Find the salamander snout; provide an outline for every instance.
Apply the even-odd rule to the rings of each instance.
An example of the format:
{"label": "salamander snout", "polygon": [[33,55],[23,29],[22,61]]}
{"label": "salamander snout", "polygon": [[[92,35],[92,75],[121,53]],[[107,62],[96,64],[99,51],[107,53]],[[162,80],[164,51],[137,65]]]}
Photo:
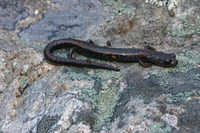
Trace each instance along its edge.
{"label": "salamander snout", "polygon": [[177,65],[178,64],[178,60],[176,60],[176,55],[173,53],[170,54],[170,55],[172,58],[166,60],[170,63],[168,64],[171,64],[172,67]]}
{"label": "salamander snout", "polygon": [[171,64],[172,66],[176,66],[178,63],[178,61],[176,60],[172,61]]}
{"label": "salamander snout", "polygon": [[151,63],[159,66],[166,67],[174,67],[178,64],[178,60],[176,59],[176,55],[174,54],[168,54],[160,52],[157,53],[153,55],[152,53],[153,56],[152,57]]}

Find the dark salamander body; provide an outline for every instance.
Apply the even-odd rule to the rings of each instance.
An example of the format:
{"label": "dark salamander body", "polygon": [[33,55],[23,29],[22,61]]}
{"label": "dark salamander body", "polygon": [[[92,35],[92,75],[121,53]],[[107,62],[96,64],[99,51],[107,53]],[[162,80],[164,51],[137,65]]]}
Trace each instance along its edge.
{"label": "dark salamander body", "polygon": [[[124,48],[111,48],[101,47],[97,45],[92,42],[87,42],[79,40],[68,38],[70,39],[64,39],[56,40],[50,43],[45,47],[44,51],[44,55],[47,60],[54,63],[64,65],[69,65],[81,67],[85,67],[98,68],[114,70],[119,71],[119,69],[113,66],[105,64],[98,63],[86,60],[81,60],[73,58],[72,59],[72,54],[74,50],[78,53],[88,57],[109,61],[123,62],[125,63],[136,62],[140,63],[143,67],[148,67],[152,64],[163,67],[172,67],[176,66],[178,62],[176,58],[175,54],[171,54],[160,52],[154,51],[154,48],[148,48],[151,50],[147,50],[128,48],[130,49]],[[58,57],[53,54],[53,50],[54,51],[63,48],[70,48],[68,55],[68,58],[64,58]]]}

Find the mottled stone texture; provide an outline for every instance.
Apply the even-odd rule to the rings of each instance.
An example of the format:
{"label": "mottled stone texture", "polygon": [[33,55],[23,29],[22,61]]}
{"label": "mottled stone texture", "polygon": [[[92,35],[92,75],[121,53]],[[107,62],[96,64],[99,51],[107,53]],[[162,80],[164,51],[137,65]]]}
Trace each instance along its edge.
{"label": "mottled stone texture", "polygon": [[14,30],[16,24],[19,20],[24,19],[27,17],[28,17],[28,10],[24,5],[23,0],[19,0],[15,1],[11,0],[1,0],[0,3],[0,17],[1,15],[0,20],[0,25],[2,25],[4,29],[10,30]]}
{"label": "mottled stone texture", "polygon": [[[200,39],[200,2],[197,0],[146,0],[144,1],[132,0],[21,0],[1,0],[0,3],[0,114],[0,133],[89,133],[93,132],[102,133],[193,133],[199,133],[200,129]],[[179,62],[175,68],[164,68],[153,66],[150,68],[144,68],[136,63],[123,63],[96,61],[111,64],[120,68],[120,72],[96,69],[92,69],[62,66],[58,66],[54,64],[49,64],[44,58],[42,53],[45,46],[52,40],[62,38],[68,38],[68,37],[85,40],[92,39],[97,45],[106,46],[105,43],[108,39],[112,43],[110,47],[121,48],[143,48],[147,45],[154,47],[159,51],[170,53],[175,53]],[[61,50],[54,52],[58,56],[67,57],[66,50]],[[74,57],[81,59],[87,58],[75,53]]]}

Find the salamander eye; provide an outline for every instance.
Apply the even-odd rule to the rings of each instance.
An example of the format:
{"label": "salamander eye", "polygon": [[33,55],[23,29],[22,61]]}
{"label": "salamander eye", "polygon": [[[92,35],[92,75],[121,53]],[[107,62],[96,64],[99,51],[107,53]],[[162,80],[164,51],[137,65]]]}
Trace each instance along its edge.
{"label": "salamander eye", "polygon": [[169,63],[172,61],[169,59],[167,59],[166,62]]}
{"label": "salamander eye", "polygon": [[171,57],[176,58],[176,55],[172,53],[171,55],[170,53]]}

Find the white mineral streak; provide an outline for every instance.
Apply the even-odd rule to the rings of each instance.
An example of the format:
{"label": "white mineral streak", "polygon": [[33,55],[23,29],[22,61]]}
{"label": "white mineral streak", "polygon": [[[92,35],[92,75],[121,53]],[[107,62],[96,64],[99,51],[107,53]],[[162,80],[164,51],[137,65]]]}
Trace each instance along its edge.
{"label": "white mineral streak", "polygon": [[156,0],[145,0],[145,3],[148,3],[153,4],[159,6],[157,7],[165,6],[167,2],[168,1],[168,2],[167,6],[169,10],[173,10],[172,9],[177,7],[178,5],[178,0],[163,0],[164,1]]}
{"label": "white mineral streak", "polygon": [[177,116],[169,114],[165,114],[160,118],[165,121],[166,121],[166,123],[174,127],[178,130],[179,128],[178,126],[177,128],[178,120]]}

